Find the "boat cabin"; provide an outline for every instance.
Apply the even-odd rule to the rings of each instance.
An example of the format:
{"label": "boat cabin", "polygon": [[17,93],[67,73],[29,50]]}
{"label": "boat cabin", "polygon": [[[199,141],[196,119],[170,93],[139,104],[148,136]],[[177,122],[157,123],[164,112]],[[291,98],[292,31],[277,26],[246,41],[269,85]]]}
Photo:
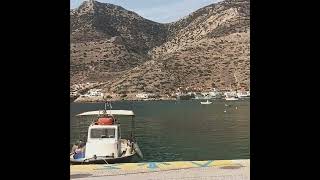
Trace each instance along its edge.
{"label": "boat cabin", "polygon": [[104,125],[98,125],[94,124],[89,127],[86,146],[86,150],[85,157],[87,158],[95,156],[100,156],[119,157],[121,154],[121,141],[120,124]]}

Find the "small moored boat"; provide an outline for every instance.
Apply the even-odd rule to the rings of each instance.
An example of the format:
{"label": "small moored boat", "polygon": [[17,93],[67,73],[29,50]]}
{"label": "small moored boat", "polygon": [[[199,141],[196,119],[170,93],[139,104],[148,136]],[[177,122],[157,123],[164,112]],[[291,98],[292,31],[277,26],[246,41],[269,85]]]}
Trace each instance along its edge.
{"label": "small moored boat", "polygon": [[[106,107],[105,110],[92,111],[81,113],[76,116],[95,116],[93,121],[89,127],[88,130],[87,142],[79,145],[76,149],[75,147],[70,154],[70,164],[90,164],[113,163],[130,162],[136,155],[143,159],[143,156],[136,141],[134,137],[134,115],[133,111],[129,110],[106,110]],[[119,121],[118,116],[131,116],[132,122],[132,126],[131,137],[127,139],[122,139],[121,134]]]}
{"label": "small moored boat", "polygon": [[205,105],[212,104],[212,101],[211,103],[208,99],[206,102],[200,102],[200,103]]}
{"label": "small moored boat", "polygon": [[225,100],[230,101],[234,101],[239,99],[236,97],[225,97]]}

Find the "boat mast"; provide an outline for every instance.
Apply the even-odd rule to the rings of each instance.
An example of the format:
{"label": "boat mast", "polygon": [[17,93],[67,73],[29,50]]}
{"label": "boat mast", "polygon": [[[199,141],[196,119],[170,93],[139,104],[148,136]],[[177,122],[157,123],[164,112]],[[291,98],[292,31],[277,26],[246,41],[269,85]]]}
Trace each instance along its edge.
{"label": "boat mast", "polygon": [[134,118],[132,115],[131,119],[132,117],[131,126],[131,138],[134,142],[135,140],[134,136],[135,126]]}
{"label": "boat mast", "polygon": [[111,107],[110,108],[111,111],[112,107],[111,102],[110,101],[109,103],[107,99],[103,99],[105,100],[104,109],[104,114],[108,113],[107,112],[107,106]]}

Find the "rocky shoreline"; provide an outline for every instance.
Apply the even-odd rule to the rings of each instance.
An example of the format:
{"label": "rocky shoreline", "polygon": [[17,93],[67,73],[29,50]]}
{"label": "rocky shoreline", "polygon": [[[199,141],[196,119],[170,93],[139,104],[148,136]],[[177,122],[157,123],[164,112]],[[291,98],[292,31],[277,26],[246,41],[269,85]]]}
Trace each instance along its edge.
{"label": "rocky shoreline", "polygon": [[167,97],[151,98],[145,99],[137,98],[136,96],[128,95],[125,97],[120,96],[122,95],[115,95],[117,96],[112,96],[112,98],[101,97],[81,97],[81,96],[75,99],[70,98],[70,102],[83,103],[96,103],[108,101],[154,101],[171,100],[176,100],[176,98],[172,97]]}

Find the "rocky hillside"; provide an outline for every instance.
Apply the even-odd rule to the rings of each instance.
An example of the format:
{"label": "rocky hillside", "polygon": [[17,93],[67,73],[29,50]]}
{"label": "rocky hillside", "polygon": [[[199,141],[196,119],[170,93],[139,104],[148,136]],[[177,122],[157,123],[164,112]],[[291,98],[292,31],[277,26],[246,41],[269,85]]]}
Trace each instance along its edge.
{"label": "rocky hillside", "polygon": [[77,9],[71,10],[71,33],[71,80],[72,84],[85,81],[93,81],[108,80],[112,77],[118,77],[119,72],[125,71],[142,63],[148,59],[147,54],[148,50],[165,42],[163,38],[167,36],[168,29],[166,25],[150,21],[145,19],[133,12],[126,10],[119,6],[90,0],[82,3]]}
{"label": "rocky hillside", "polygon": [[150,92],[164,94],[174,91],[179,87],[191,87],[205,89],[215,87],[221,89],[231,88],[235,89],[243,87],[248,89],[250,85],[250,11],[250,0],[227,0],[222,2],[204,7],[177,22],[166,24],[157,23],[144,19],[136,14],[114,5],[100,3],[95,1],[85,2],[77,9],[71,11],[71,80],[73,84],[88,81],[108,81],[109,83],[104,87],[106,91],[126,94],[144,92]]}

